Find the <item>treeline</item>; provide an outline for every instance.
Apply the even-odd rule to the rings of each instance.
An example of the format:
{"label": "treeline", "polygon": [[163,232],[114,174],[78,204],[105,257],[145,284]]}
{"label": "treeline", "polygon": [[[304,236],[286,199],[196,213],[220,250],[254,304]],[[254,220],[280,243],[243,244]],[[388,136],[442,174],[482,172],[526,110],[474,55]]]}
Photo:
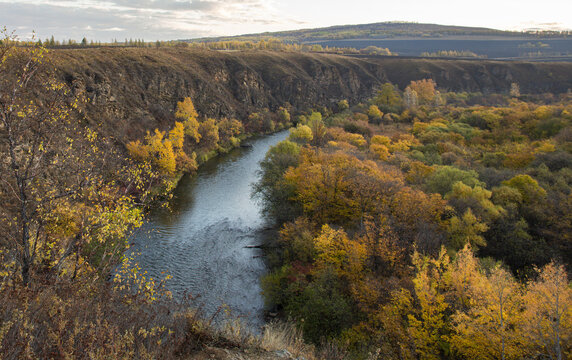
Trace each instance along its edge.
{"label": "treeline", "polygon": [[359,54],[392,56],[396,56],[399,54],[393,53],[388,49],[372,46],[362,49],[358,49],[346,47],[335,47],[323,46],[319,44],[303,44],[287,42],[277,39],[264,39],[257,41],[240,41],[236,40],[228,41],[211,41],[197,42],[175,41],[161,41],[147,42],[142,39],[126,39],[123,41],[114,40],[110,42],[95,41],[84,38],[79,42],[75,40],[71,39],[61,41],[56,40],[52,37],[43,41],[41,39],[28,41],[13,41],[16,46],[29,47],[42,46],[49,49],[64,48],[86,48],[109,47],[127,47],[150,48],[173,47],[186,47],[216,50],[230,50],[235,51],[258,50],[265,50],[289,52],[310,52],[344,54]]}
{"label": "treeline", "polygon": [[[267,109],[260,112],[250,114],[248,118],[241,121],[234,119],[216,119],[200,117],[196,111],[191,99],[187,97],[182,101],[178,102],[175,115],[177,120],[172,128],[167,131],[156,129],[152,132],[148,131],[143,141],[139,140],[130,142],[125,146],[131,158],[152,168],[160,178],[172,184],[176,183],[177,177],[185,173],[191,173],[197,170],[198,166],[219,153],[223,153],[240,145],[242,138],[256,134],[265,134],[287,128],[291,125],[289,112],[287,108],[281,106],[275,113]],[[152,182],[154,178],[147,178]]]}
{"label": "treeline", "polygon": [[264,203],[266,213],[282,225],[275,251],[268,255],[273,271],[262,280],[269,310],[296,320],[307,340],[327,350],[332,358],[381,359],[510,359],[533,358],[567,359],[572,353],[572,293],[568,275],[572,259],[572,136],[572,98],[565,96],[551,105],[522,101],[516,84],[505,94],[489,96],[496,106],[466,105],[467,94],[439,93],[433,80],[414,81],[402,91],[387,83],[370,102],[349,107],[347,101],[340,101],[335,111],[314,112],[300,118],[289,139],[271,149],[262,163],[263,172],[255,190]]}
{"label": "treeline", "polygon": [[471,51],[466,50],[462,51],[454,50],[440,50],[436,52],[423,52],[421,53],[421,57],[453,57],[476,58],[487,58],[487,56],[485,55],[479,55]]}
{"label": "treeline", "polygon": [[186,46],[186,43],[178,41],[159,41],[148,42],[142,39],[126,39],[122,41],[115,39],[109,42],[89,40],[85,37],[80,41],[72,39],[62,40],[57,40],[53,36],[50,38],[25,41],[20,40],[14,41],[7,39],[0,40],[0,43],[5,42],[10,42],[17,46],[24,47],[35,47],[40,46],[48,49],[69,48],[85,48],[108,47],[129,47],[148,48],[163,47]]}
{"label": "treeline", "polygon": [[396,53],[392,53],[389,49],[372,46],[363,49],[359,49],[344,47],[335,47],[323,46],[319,44],[302,44],[285,42],[278,39],[263,40],[257,41],[219,41],[207,42],[189,43],[193,46],[197,46],[214,50],[252,50],[256,49],[261,50],[284,51],[291,52],[318,52],[344,54],[364,54],[373,55],[396,56]]}

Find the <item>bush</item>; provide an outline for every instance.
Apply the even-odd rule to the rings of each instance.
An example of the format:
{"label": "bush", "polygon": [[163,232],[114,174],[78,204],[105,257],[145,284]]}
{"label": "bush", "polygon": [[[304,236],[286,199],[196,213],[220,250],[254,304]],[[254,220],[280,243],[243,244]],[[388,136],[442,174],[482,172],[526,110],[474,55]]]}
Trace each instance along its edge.
{"label": "bush", "polygon": [[427,178],[426,183],[426,190],[433,193],[438,193],[444,196],[446,194],[452,190],[454,184],[459,181],[471,187],[478,186],[484,187],[486,185],[478,180],[478,173],[473,170],[466,171],[450,166],[442,166],[435,171],[432,175]]}
{"label": "bush", "polygon": [[360,134],[366,137],[370,137],[372,133],[372,131],[367,122],[359,121],[361,122],[354,122],[346,123],[344,126],[344,130],[351,133]]}

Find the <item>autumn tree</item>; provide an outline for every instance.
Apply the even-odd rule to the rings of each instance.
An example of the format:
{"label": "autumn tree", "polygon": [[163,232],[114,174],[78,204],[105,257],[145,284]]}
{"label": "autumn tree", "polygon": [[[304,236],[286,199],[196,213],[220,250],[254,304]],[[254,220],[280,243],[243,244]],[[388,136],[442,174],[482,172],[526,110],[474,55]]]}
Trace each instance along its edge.
{"label": "autumn tree", "polygon": [[279,107],[279,108],[276,113],[279,122],[287,126],[289,126],[291,120],[291,116],[290,113],[287,108],[283,107]]}
{"label": "autumn tree", "polygon": [[368,161],[360,161],[355,157],[339,152],[331,154],[326,154],[320,151],[316,152],[310,149],[301,149],[300,164],[295,168],[290,168],[284,175],[285,181],[296,189],[296,199],[303,207],[306,213],[320,223],[342,223],[350,221],[363,221],[363,215],[373,209],[380,193],[378,189],[391,182],[390,177],[379,170],[374,162]]}
{"label": "autumn tree", "polygon": [[145,138],[151,162],[159,169],[159,171],[170,176],[174,176],[176,169],[176,156],[173,147],[173,143],[169,138],[165,138],[165,133],[156,129],[152,134],[148,132]]}
{"label": "autumn tree", "polygon": [[409,330],[415,342],[417,354],[423,359],[440,359],[442,354],[448,353],[449,327],[446,316],[446,311],[449,306],[445,300],[443,290],[444,282],[443,277],[448,269],[449,263],[449,259],[443,247],[437,258],[433,259],[421,255],[417,252],[413,253],[412,261],[416,268],[416,277],[413,279],[415,296],[417,300],[419,308],[411,314],[408,315]]}
{"label": "autumn tree", "polygon": [[416,107],[419,103],[418,96],[417,92],[414,90],[409,86],[405,89],[403,96],[404,102],[407,108],[412,108]]}
{"label": "autumn tree", "polygon": [[570,357],[572,349],[570,345],[572,340],[572,293],[564,267],[551,262],[541,269],[538,278],[530,283],[524,298],[525,307],[522,336],[531,341],[531,356],[560,360]]}
{"label": "autumn tree", "polygon": [[463,312],[468,310],[471,305],[471,300],[473,295],[472,290],[482,279],[482,273],[478,258],[476,258],[469,243],[467,243],[463,248],[458,251],[449,268],[448,272],[445,276],[446,284],[448,290],[446,296],[448,302],[454,310]]}
{"label": "autumn tree", "polygon": [[345,100],[341,100],[337,103],[338,111],[341,112],[346,110],[349,109],[349,105],[348,101],[344,99]]}
{"label": "autumn tree", "polygon": [[343,230],[335,230],[327,225],[323,225],[321,232],[314,240],[314,245],[316,252],[316,265],[318,268],[322,267],[334,270],[337,275],[349,279],[355,279],[362,271],[365,263],[366,251],[364,245],[358,242],[350,240],[347,235]]}
{"label": "autumn tree", "polygon": [[511,83],[511,85],[509,93],[510,96],[513,97],[517,98],[520,97],[520,88],[518,84],[516,83]]}
{"label": "autumn tree", "polygon": [[371,105],[368,110],[368,115],[370,119],[377,123],[382,120],[383,114],[380,110],[376,105]]}
{"label": "autumn tree", "polygon": [[244,128],[242,123],[235,119],[223,119],[218,122],[219,130],[219,136],[221,141],[226,142],[231,141],[237,137],[244,132]]}
{"label": "autumn tree", "polygon": [[[140,225],[141,212],[134,207],[134,200],[126,194],[125,189],[142,187],[142,183],[138,177],[143,172],[133,169],[122,168],[120,159],[113,151],[110,145],[83,121],[75,110],[82,105],[81,97],[74,97],[67,86],[57,80],[45,58],[46,50],[38,46],[14,47],[15,38],[6,34],[0,45],[0,169],[2,176],[0,183],[3,210],[0,222],[3,229],[0,243],[15,261],[23,285],[29,285],[38,273],[75,277],[83,264],[104,266],[91,250],[96,248],[107,257],[117,259],[117,254],[111,255],[113,249],[120,249],[131,227]],[[106,171],[111,166],[117,167],[114,172]]]}
{"label": "autumn tree", "polygon": [[389,150],[390,144],[391,146],[391,141],[388,137],[380,135],[374,135],[370,140],[370,145],[369,149],[371,153],[375,155],[375,157],[381,160],[387,160],[390,154]]}
{"label": "autumn tree", "polygon": [[217,124],[215,120],[210,118],[205,121],[201,122],[198,130],[200,135],[201,141],[201,146],[206,149],[211,150],[217,147],[219,140],[219,129]]}
{"label": "autumn tree", "polygon": [[431,79],[422,79],[424,80],[412,81],[408,86],[412,91],[416,93],[418,100],[420,104],[432,104],[434,99],[436,95],[436,83]]}
{"label": "autumn tree", "polygon": [[199,123],[197,119],[198,116],[191,98],[187,97],[182,101],[177,103],[177,107],[175,115],[177,118],[183,120],[183,124],[185,129],[185,134],[192,138],[196,142],[194,143],[199,143],[201,136],[199,132]]}
{"label": "autumn tree", "polygon": [[296,128],[291,128],[290,130],[290,134],[289,139],[292,141],[303,144],[304,143],[308,143],[312,141],[313,137],[312,129],[308,126],[306,125],[298,124]]}
{"label": "autumn tree", "polygon": [[517,359],[522,357],[522,339],[515,330],[519,325],[522,296],[520,286],[509,272],[497,265],[492,270],[489,276],[482,275],[475,281],[469,282],[471,297],[469,309],[465,312],[459,312],[453,317],[454,327],[456,334],[452,336],[451,341],[454,348],[466,357],[477,359]]}

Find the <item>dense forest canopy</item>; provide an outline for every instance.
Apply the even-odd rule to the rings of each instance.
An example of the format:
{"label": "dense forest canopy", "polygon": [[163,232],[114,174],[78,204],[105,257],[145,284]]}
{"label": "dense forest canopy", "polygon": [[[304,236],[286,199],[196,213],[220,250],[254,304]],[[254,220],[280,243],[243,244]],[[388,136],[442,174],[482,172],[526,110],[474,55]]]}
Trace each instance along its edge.
{"label": "dense forest canopy", "polygon": [[351,107],[343,100],[333,112],[316,112],[298,117],[298,126],[291,129],[290,139],[271,149],[262,165],[261,178],[254,190],[265,203],[268,215],[283,224],[276,245],[279,251],[269,253],[274,271],[264,278],[263,285],[269,308],[297,320],[307,340],[340,352],[349,358],[443,358],[502,359],[539,358],[563,359],[570,356],[572,329],[572,292],[568,279],[572,256],[572,195],[570,186],[572,182],[572,98],[567,94],[551,105],[525,100],[514,83],[509,93],[489,98],[495,106],[467,105],[471,94],[441,93],[433,79],[414,80],[402,90],[387,82],[371,101]]}

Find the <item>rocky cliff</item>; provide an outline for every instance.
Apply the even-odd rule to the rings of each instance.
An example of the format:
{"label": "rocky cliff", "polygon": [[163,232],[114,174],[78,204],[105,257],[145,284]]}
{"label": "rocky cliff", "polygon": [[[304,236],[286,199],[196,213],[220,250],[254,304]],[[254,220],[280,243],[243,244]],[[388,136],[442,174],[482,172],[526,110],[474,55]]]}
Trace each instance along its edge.
{"label": "rocky cliff", "polygon": [[89,101],[86,114],[89,120],[99,122],[119,139],[132,138],[140,135],[144,130],[165,126],[173,121],[173,111],[177,102],[187,96],[192,98],[200,114],[212,117],[243,117],[250,112],[265,108],[273,109],[288,103],[300,111],[315,105],[330,105],[342,99],[347,99],[354,103],[372,96],[382,83],[389,81],[403,89],[411,80],[433,78],[441,89],[459,91],[508,92],[511,82],[518,82],[523,93],[553,92],[562,94],[572,87],[572,63],[534,63],[390,58],[350,57],[322,54],[267,52],[220,52],[182,48],[141,49],[135,48],[95,48],[91,49],[57,50],[51,52],[52,59],[63,79],[79,91],[84,91]]}

